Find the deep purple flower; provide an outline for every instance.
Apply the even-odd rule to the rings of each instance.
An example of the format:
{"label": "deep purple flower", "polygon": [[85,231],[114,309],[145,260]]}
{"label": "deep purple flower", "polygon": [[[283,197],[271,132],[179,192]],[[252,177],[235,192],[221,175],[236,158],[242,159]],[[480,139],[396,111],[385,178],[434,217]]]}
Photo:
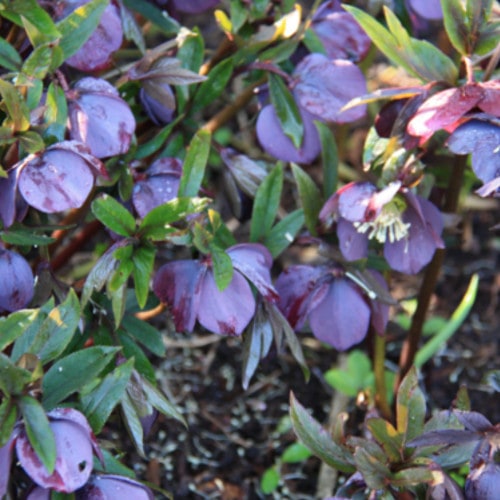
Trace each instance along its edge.
{"label": "deep purple flower", "polygon": [[7,178],[0,178],[0,217],[4,228],[8,228],[13,224],[15,220],[21,221],[25,216],[29,207],[23,198],[19,195],[17,187],[19,173],[19,169],[13,168],[8,171]]}
{"label": "deep purple flower", "polygon": [[347,12],[342,8],[340,0],[331,0],[323,3],[317,10],[312,19],[311,28],[316,34],[322,42],[327,54],[330,59],[344,59],[359,62],[365,57],[371,45],[371,41],[364,31],[351,14]]}
{"label": "deep purple flower", "polygon": [[277,113],[272,105],[267,105],[260,111],[256,125],[256,131],[259,142],[264,150],[272,156],[283,161],[299,163],[311,163],[319,154],[321,150],[321,145],[318,132],[314,124],[312,116],[305,110],[299,106],[299,108],[304,128],[303,138],[300,148],[295,147],[291,139],[285,135],[280,123]]}
{"label": "deep purple flower", "polygon": [[142,179],[137,182],[134,186],[132,197],[132,201],[135,209],[141,218],[154,208],[171,200],[177,197],[182,171],[182,161],[176,158],[160,158],[154,162],[146,171]]}
{"label": "deep purple flower", "polygon": [[34,291],[34,276],[28,263],[22,256],[15,252],[0,247],[0,281],[2,285],[0,288],[0,311],[3,310],[10,312],[21,309],[28,305],[33,297]]}
{"label": "deep purple flower", "polygon": [[[53,473],[49,474],[35,452],[30,443],[23,425],[18,425],[8,443],[0,449],[0,463],[10,465],[15,446],[17,458],[21,466],[34,482],[41,487],[61,492],[70,493],[83,486],[89,478],[93,467],[93,453],[102,459],[101,453],[94,435],[84,415],[73,408],[59,408],[48,412],[49,423],[56,442],[56,463]],[[8,473],[6,478],[0,475],[0,498],[4,494],[8,484]]]}
{"label": "deep purple flower", "polygon": [[405,3],[411,12],[424,19],[433,20],[435,21],[443,18],[443,13],[441,3],[434,0],[405,0]]}
{"label": "deep purple flower", "polygon": [[74,88],[66,93],[68,101],[68,110],[70,137],[85,144],[89,148],[91,153],[98,158],[103,158],[126,153],[129,149],[136,125],[134,116],[128,105],[120,96],[116,88],[105,80],[90,77],[86,77],[78,81]]}
{"label": "deep purple flower", "polygon": [[40,152],[29,155],[13,167],[18,170],[18,190],[28,204],[45,213],[54,213],[82,206],[92,189],[97,175],[107,175],[102,162],[90,154],[87,148],[81,143],[74,141],[65,141],[55,144]]}
{"label": "deep purple flower", "polygon": [[177,11],[192,14],[197,14],[205,11],[217,5],[221,0],[171,0],[171,2]]}
{"label": "deep purple flower", "polygon": [[[159,99],[157,94],[150,91],[144,87],[140,89],[139,96],[142,106],[151,120],[157,125],[164,125],[169,123],[172,121],[176,107],[176,103],[174,94],[170,86],[166,83],[162,84],[161,83],[156,86],[160,87],[163,95],[161,100]],[[168,98],[164,98],[166,95]]]}
{"label": "deep purple flower", "polygon": [[[106,7],[101,16],[98,26],[79,50],[75,54],[65,61],[69,65],[74,67],[82,71],[88,71],[93,72],[104,69],[110,65],[112,54],[121,47],[123,39],[123,31],[119,10],[112,1]],[[55,13],[59,19],[67,16],[77,8],[89,2],[91,0],[68,0],[58,3],[56,7],[60,12]]]}
{"label": "deep purple flower", "polygon": [[255,313],[256,302],[247,278],[267,300],[275,301],[278,297],[271,283],[270,272],[272,258],[268,250],[263,245],[250,243],[232,246],[225,251],[231,259],[234,270],[232,280],[222,292],[218,288],[213,274],[211,256],[206,256],[200,260],[182,260],[170,262],[162,266],[156,273],[153,284],[153,290],[160,300],[168,306],[173,317],[176,331],[193,331],[196,320],[208,330],[219,334],[240,335]]}
{"label": "deep purple flower", "polygon": [[85,486],[76,492],[76,500],[115,500],[118,498],[134,500],[154,500],[154,496],[151,490],[144,485],[130,478],[122,476],[107,474],[97,475],[92,475]]}
{"label": "deep purple flower", "polygon": [[[346,277],[344,271],[338,268],[329,266],[320,266],[296,265],[288,268],[279,276],[276,282],[276,288],[280,296],[279,307],[293,328],[299,331],[308,319],[313,335],[320,340],[331,345],[341,352],[364,340],[371,322],[378,333],[382,334],[388,321],[388,306],[375,302],[369,303],[359,287],[352,281]],[[373,276],[383,288],[388,288],[381,276],[373,272]]]}
{"label": "deep purple flower", "polygon": [[342,254],[349,261],[367,257],[369,240],[374,239],[384,245],[384,256],[392,269],[412,275],[418,272],[431,260],[436,248],[443,248],[444,244],[441,238],[443,223],[440,212],[431,202],[416,195],[406,188],[402,188],[401,183],[397,180],[379,192],[374,185],[364,182],[349,183],[328,199],[320,213],[320,219],[327,228],[337,219],[337,234]]}

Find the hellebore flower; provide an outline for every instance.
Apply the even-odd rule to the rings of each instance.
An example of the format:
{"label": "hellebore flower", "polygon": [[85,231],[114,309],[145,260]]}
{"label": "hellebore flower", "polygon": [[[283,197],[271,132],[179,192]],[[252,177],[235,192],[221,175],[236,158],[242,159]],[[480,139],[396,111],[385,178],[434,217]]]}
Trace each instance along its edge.
{"label": "hellebore flower", "polygon": [[197,14],[205,11],[213,7],[218,4],[221,0],[171,0],[174,7],[177,11],[190,14]]}
{"label": "hellebore flower", "polygon": [[0,288],[0,310],[12,312],[26,307],[33,297],[34,291],[34,277],[28,262],[19,254],[10,250],[0,248],[0,281],[2,285]]}
{"label": "hellebore flower", "polygon": [[333,0],[322,3],[315,13],[312,19],[311,28],[320,39],[326,51],[327,55],[330,59],[344,59],[359,62],[365,57],[371,45],[371,41],[364,31],[351,14],[347,12],[342,8],[340,0]]}
{"label": "hellebore flower", "polygon": [[369,239],[374,239],[384,245],[384,256],[392,269],[408,274],[416,274],[431,260],[436,248],[443,248],[444,244],[441,238],[443,223],[439,210],[430,202],[401,187],[401,182],[395,181],[379,192],[373,184],[363,182],[349,183],[328,199],[320,213],[320,219],[326,227],[331,225],[335,217],[337,217],[337,234],[343,256],[348,260],[357,260],[367,256]]}
{"label": "hellebore flower", "polygon": [[414,136],[420,137],[420,145],[425,142],[437,131],[443,129],[451,133],[462,123],[461,119],[470,111],[477,107],[482,111],[494,117],[500,117],[500,79],[478,83],[468,83],[461,87],[448,89],[438,92],[425,101],[418,109],[408,124],[408,133]]}
{"label": "hellebore flower", "polygon": [[144,174],[144,178],[138,181],[134,186],[132,196],[132,202],[137,213],[142,218],[154,208],[171,200],[177,197],[182,171],[182,161],[176,158],[161,158],[152,163]]}
{"label": "hellebore flower", "polygon": [[[94,72],[104,69],[110,65],[112,54],[121,47],[123,39],[123,30],[119,11],[112,1],[106,7],[101,16],[98,26],[79,50],[73,55],[65,61],[65,63],[82,71]],[[87,4],[91,0],[68,0],[61,2],[57,2],[56,9],[56,15],[59,20],[71,14],[76,9],[81,6]]]}
{"label": "hellebore flower", "polygon": [[[371,322],[378,333],[382,334],[388,321],[388,306],[375,302],[369,303],[358,286],[352,281],[345,277],[345,273],[339,268],[326,266],[313,267],[306,265],[294,265],[285,270],[278,278],[275,284],[280,298],[278,305],[294,330],[299,330],[308,319],[311,329],[316,338],[335,347],[338,351],[343,351],[362,341],[366,335]],[[381,276],[373,271],[373,276],[380,286],[388,288]]]}
{"label": "hellebore flower", "polygon": [[299,163],[311,163],[319,154],[321,150],[321,145],[318,132],[314,124],[312,116],[304,109],[299,106],[299,111],[301,115],[304,131],[302,141],[300,148],[295,147],[292,141],[284,132],[281,126],[277,113],[272,105],[267,105],[261,110],[257,119],[256,127],[256,131],[259,142],[264,150],[273,157],[283,161]]}
{"label": "hellebore flower", "polygon": [[157,85],[157,89],[161,89],[161,91],[164,96],[169,96],[165,99],[159,100],[156,95],[151,93],[144,87],[140,89],[139,96],[141,103],[149,118],[158,126],[167,124],[171,122],[175,113],[176,105],[175,97],[171,87],[167,84],[160,84]]}
{"label": "hellebore flower", "polygon": [[122,476],[107,474],[97,475],[92,475],[85,486],[76,492],[76,500],[115,500],[118,498],[138,500],[154,500],[154,496],[152,492],[149,488],[135,480]]}
{"label": "hellebore flower", "polygon": [[478,192],[482,195],[493,193],[499,189],[500,171],[500,123],[498,120],[492,121],[484,121],[476,119],[472,119],[461,125],[455,130],[449,138],[446,144],[450,151],[456,154],[472,154],[471,162],[472,164],[472,169],[476,175],[485,185]]}
{"label": "hellebore flower", "polygon": [[69,125],[70,137],[85,144],[93,155],[99,158],[103,158],[126,153],[129,149],[136,125],[134,116],[128,105],[120,96],[116,88],[105,80],[91,77],[87,77],[78,81],[72,90],[67,91]]}
{"label": "hellebore flower", "polygon": [[277,301],[277,295],[271,283],[270,272],[273,257],[263,245],[250,243],[232,246],[225,251],[231,259],[234,270],[233,277],[227,288],[221,291],[217,287],[212,268],[211,256],[206,256],[200,260],[180,260],[167,263],[158,269],[153,282],[153,290],[160,300],[169,307],[177,331],[193,331],[196,320],[208,330],[219,334],[240,335],[255,313],[256,302],[247,278],[268,301]]}
{"label": "hellebore flower", "polygon": [[0,178],[0,217],[4,228],[8,228],[13,224],[15,220],[21,221],[25,216],[29,207],[23,198],[19,194],[17,188],[19,172],[19,169],[13,168],[9,170],[6,178]]}
{"label": "hellebore flower", "polygon": [[[54,473],[49,474],[32,447],[22,424],[18,424],[11,438],[5,446],[0,449],[0,463],[10,468],[14,447],[19,463],[32,480],[41,487],[67,493],[73,492],[84,485],[89,479],[93,466],[93,454],[96,454],[102,461],[102,456],[94,435],[84,415],[78,411],[71,408],[57,408],[47,413],[51,429],[54,435],[56,446],[56,460]],[[0,479],[0,499],[4,495],[9,481],[2,475]]]}
{"label": "hellebore flower", "polygon": [[93,188],[96,175],[108,176],[102,162],[90,154],[88,149],[81,143],[74,141],[64,141],[50,146],[43,151],[31,154],[15,165],[13,169],[18,169],[18,188],[21,195],[28,204],[45,213],[54,213],[82,206]]}

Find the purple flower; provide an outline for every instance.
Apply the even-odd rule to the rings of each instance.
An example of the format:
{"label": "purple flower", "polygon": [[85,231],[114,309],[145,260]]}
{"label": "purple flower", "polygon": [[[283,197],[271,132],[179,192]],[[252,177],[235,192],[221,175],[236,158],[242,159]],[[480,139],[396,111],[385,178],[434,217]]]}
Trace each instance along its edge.
{"label": "purple flower", "polygon": [[90,479],[85,486],[76,492],[76,500],[115,500],[119,498],[134,500],[154,500],[154,496],[151,490],[144,485],[130,478],[116,475],[106,474],[100,475],[92,475]]}
{"label": "purple flower", "polygon": [[[369,303],[358,286],[353,282],[345,277],[345,273],[340,268],[328,266],[313,267],[306,265],[296,265],[288,268],[279,276],[276,282],[276,288],[280,296],[279,307],[293,328],[299,331],[308,319],[313,335],[320,340],[331,345],[341,352],[364,340],[371,322],[378,333],[383,334],[388,320],[388,306],[375,302]],[[388,288],[381,276],[373,271],[373,276],[383,288]]]}
{"label": "purple flower", "polygon": [[205,11],[213,7],[218,4],[221,0],[172,0],[173,7],[180,12],[192,14],[197,14]]}
{"label": "purple flower", "polygon": [[[8,473],[12,459],[14,448],[20,465],[36,484],[43,488],[48,488],[60,492],[71,493],[84,485],[89,478],[93,467],[93,453],[102,459],[98,444],[86,419],[83,414],[71,408],[59,408],[50,411],[47,415],[56,443],[56,460],[54,472],[49,474],[40,460],[30,443],[23,425],[19,424],[16,428],[11,438],[4,447],[0,448],[0,498],[5,494],[8,484]],[[7,474],[2,470],[2,466],[6,468]]]}
{"label": "purple flower", "polygon": [[119,95],[118,91],[109,83],[105,80],[90,77],[86,77],[78,81],[74,88],[66,93],[68,101],[68,110],[70,137],[85,144],[89,148],[91,153],[98,158],[103,158],[126,153],[129,149],[132,137],[136,127],[135,119],[128,105]]}
{"label": "purple flower", "polygon": [[[152,89],[144,87],[140,89],[139,96],[142,106],[153,123],[157,125],[164,125],[171,122],[175,113],[176,105],[175,97],[170,85],[163,83],[158,83],[156,86],[156,92],[152,92]],[[159,94],[158,90],[161,90],[161,100]]]}
{"label": "purple flower", "polygon": [[33,297],[34,291],[34,277],[28,262],[19,254],[10,250],[0,248],[0,281],[2,285],[0,288],[0,311],[3,310],[10,312],[25,308]]}
{"label": "purple flower", "polygon": [[196,320],[208,330],[219,334],[240,335],[255,313],[256,302],[251,288],[246,277],[267,300],[275,301],[278,297],[271,284],[270,273],[272,258],[268,250],[263,245],[250,243],[232,246],[226,250],[232,262],[234,272],[231,282],[223,291],[218,290],[213,273],[211,256],[206,256],[199,260],[182,260],[170,262],[162,266],[156,273],[153,284],[153,290],[160,300],[170,308],[177,331],[193,331]]}
{"label": "purple flower", "polygon": [[407,189],[402,187],[400,181],[395,181],[379,192],[373,184],[365,182],[357,182],[346,185],[329,198],[320,212],[320,219],[327,228],[337,219],[337,234],[342,254],[349,261],[367,257],[369,240],[373,239],[384,245],[384,256],[392,269],[408,274],[416,274],[431,260],[436,248],[443,248],[444,244],[441,238],[443,223],[440,212],[431,202],[416,195]]}
{"label": "purple flower", "polygon": [[160,158],[151,164],[144,174],[144,178],[138,181],[134,186],[132,197],[132,201],[135,209],[142,219],[152,209],[177,197],[182,171],[182,161],[176,158]]}

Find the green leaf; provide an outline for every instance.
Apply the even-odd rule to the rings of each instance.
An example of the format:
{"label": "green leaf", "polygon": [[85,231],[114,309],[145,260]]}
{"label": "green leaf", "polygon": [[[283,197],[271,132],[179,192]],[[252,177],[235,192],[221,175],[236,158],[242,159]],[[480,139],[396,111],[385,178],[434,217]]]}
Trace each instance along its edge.
{"label": "green leaf", "polygon": [[7,395],[18,395],[23,393],[27,384],[31,381],[33,375],[29,371],[15,365],[9,357],[2,353],[0,353],[0,388],[2,392]]}
{"label": "green leaf", "polygon": [[88,383],[90,379],[98,377],[103,370],[108,365],[119,350],[119,347],[103,346],[94,346],[70,354],[56,361],[45,374],[42,380],[43,406],[48,410],[53,408],[71,394],[78,391]]}
{"label": "green leaf", "polygon": [[48,87],[46,96],[45,105],[46,107],[44,117],[48,125],[45,133],[49,136],[51,135],[60,141],[64,140],[68,115],[67,100],[64,92],[62,88],[53,82],[51,82]]}
{"label": "green leaf", "polygon": [[214,277],[218,290],[221,291],[225,290],[232,280],[233,276],[233,268],[232,261],[228,254],[223,250],[214,245],[210,245],[210,253],[212,260],[213,268],[212,268]]}
{"label": "green leaf", "polygon": [[135,447],[141,457],[145,458],[145,455],[143,443],[143,428],[136,408],[128,392],[126,392],[120,402],[124,422],[130,437],[131,437]]}
{"label": "green leaf", "polygon": [[334,442],[328,433],[305,409],[296,399],[292,391],[290,395],[290,414],[294,430],[296,434],[305,446],[307,446],[312,452],[328,465],[345,473],[350,473],[354,471],[353,459],[348,450],[340,446]]}
{"label": "green leaf", "polygon": [[20,16],[20,20],[34,48],[48,42],[54,42],[60,38],[60,34],[50,15],[40,6],[36,0],[18,0],[10,3],[10,8]]}
{"label": "green leaf", "polygon": [[135,248],[132,256],[133,266],[133,275],[135,287],[135,291],[138,304],[141,309],[144,308],[149,295],[149,286],[153,270],[156,251],[154,247],[141,246],[136,248]]}
{"label": "green leaf", "polygon": [[403,444],[403,437],[394,427],[391,423],[381,418],[370,418],[366,420],[366,425],[376,441],[380,444],[385,451],[389,460],[393,463],[399,463],[404,455]]}
{"label": "green leaf", "polygon": [[329,127],[325,124],[315,120],[315,125],[318,131],[320,139],[322,152],[321,155],[322,160],[323,182],[323,195],[326,200],[337,190],[338,178],[338,171],[339,161],[337,148],[335,138]]}
{"label": "green leaf", "polygon": [[[113,292],[111,294],[111,302],[115,328],[118,328],[124,315],[126,306],[127,290],[127,285],[125,282],[120,288]],[[108,297],[111,293],[108,290]]]}
{"label": "green leaf", "polygon": [[66,17],[57,23],[57,28],[62,36],[59,42],[59,47],[62,49],[64,60],[66,60],[76,53],[81,48],[98,26],[102,14],[109,3],[109,0],[92,0],[87,3],[78,7]]}
{"label": "green leaf", "polygon": [[209,104],[214,102],[226,89],[233,72],[233,62],[230,58],[224,60],[218,64],[209,72],[208,77],[198,88],[194,97],[191,109],[193,113],[205,107]]}
{"label": "green leaf", "polygon": [[37,316],[39,310],[31,310],[27,309],[25,310],[20,310],[3,317],[0,317],[0,352],[4,351],[7,346],[8,346],[24,333],[24,332]]}
{"label": "green leaf", "polygon": [[181,27],[174,19],[170,17],[166,11],[159,9],[152,4],[143,0],[123,0],[123,4],[130,9],[138,13],[142,16],[150,21],[161,29],[165,34],[170,35],[177,34]]}
{"label": "green leaf", "polygon": [[233,34],[236,34],[245,23],[248,17],[248,7],[240,0],[230,0],[230,17],[233,30],[232,31]]}
{"label": "green leaf", "polygon": [[267,495],[273,493],[277,488],[279,484],[280,479],[280,475],[276,467],[271,467],[266,469],[261,479],[260,486],[263,493]]}
{"label": "green leaf", "polygon": [[130,236],[134,234],[136,227],[135,220],[131,213],[122,205],[112,197],[104,193],[101,197],[95,199],[91,204],[92,211],[96,218],[100,221],[107,227],[116,233],[122,236]]}
{"label": "green leaf", "polygon": [[391,474],[389,468],[382,462],[381,462],[379,457],[371,454],[368,449],[362,446],[358,446],[355,451],[354,456],[357,470],[360,471],[369,488],[375,490],[380,490],[385,487]]}
{"label": "green leaf", "polygon": [[0,93],[3,99],[3,102],[13,126],[13,131],[17,132],[21,131],[25,131],[30,127],[29,116],[29,111],[24,101],[15,87],[7,81],[0,79]]}
{"label": "green leaf", "polygon": [[[118,264],[114,270],[107,284],[107,289],[108,293],[112,294],[119,290],[122,286],[126,284],[134,269],[134,264],[131,259],[133,248],[131,244],[129,246],[120,248],[115,251],[115,256],[118,262]],[[119,251],[123,249],[123,253]]]}
{"label": "green leaf", "polygon": [[37,400],[30,396],[23,396],[18,399],[19,408],[22,415],[26,432],[30,443],[41,462],[45,467],[48,473],[53,474],[56,462],[56,444],[54,436],[47,417],[43,408]]}
{"label": "green leaf", "polygon": [[104,378],[97,386],[83,388],[81,392],[81,398],[82,410],[85,414],[95,434],[100,432],[114,408],[124,396],[126,387],[130,379],[135,361],[131,359],[116,368]]}
{"label": "green leaf", "polygon": [[252,213],[252,217],[250,225],[250,242],[257,242],[268,236],[277,214],[279,208],[281,195],[283,184],[283,168],[282,164],[278,164],[266,177],[260,185],[256,193]]}
{"label": "green leaf", "polygon": [[127,314],[123,317],[122,328],[126,330],[131,336],[143,345],[150,351],[157,356],[162,357],[165,355],[165,346],[162,339],[162,335],[155,327],[148,323],[139,319],[133,315]]}
{"label": "green leaf", "polygon": [[133,359],[135,369],[150,381],[155,382],[155,370],[144,351],[126,331],[120,328],[117,333],[119,341],[123,348],[123,354],[128,359]]}
{"label": "green leaf", "polygon": [[[45,143],[41,136],[37,132],[30,130],[18,134],[19,143],[21,147],[25,152],[30,154],[38,152],[45,148]],[[36,244],[33,241],[32,244]]]}
{"label": "green leaf", "polygon": [[284,218],[275,225],[271,229],[264,240],[264,244],[272,254],[273,258],[278,257],[294,240],[305,222],[303,209],[297,209],[284,217]]}
{"label": "green leaf", "polygon": [[401,383],[398,391],[396,404],[397,432],[403,435],[403,442],[409,441],[422,433],[424,426],[426,407],[425,397],[418,385],[418,380],[416,368],[412,367]]}
{"label": "green leaf", "polygon": [[7,41],[3,38],[0,38],[0,66],[2,66],[8,70],[14,72],[19,70],[22,64],[22,60],[16,49]]}
{"label": "green leaf", "polygon": [[0,404],[0,448],[4,446],[8,441],[11,437],[14,426],[17,420],[17,406],[13,402],[12,398],[11,398],[6,395],[5,394],[2,401]]}
{"label": "green leaf", "polygon": [[31,78],[44,79],[47,74],[51,66],[54,49],[53,43],[46,43],[35,48],[33,51],[23,63],[21,72]]}
{"label": "green leaf", "polygon": [[274,107],[282,128],[285,135],[291,139],[296,148],[300,148],[303,138],[304,128],[298,107],[293,97],[281,77],[278,76],[271,72],[268,77],[270,97],[272,103]]}
{"label": "green leaf", "polygon": [[37,234],[35,231],[39,228],[29,228],[18,223],[14,223],[9,229],[0,233],[0,238],[5,242],[13,245],[26,246],[38,246],[47,245],[55,241],[55,239],[42,234]]}
{"label": "green leaf", "polygon": [[318,216],[323,204],[322,196],[320,191],[309,175],[297,165],[292,163],[292,170],[298,190],[301,203],[304,210],[305,223],[310,233],[314,236],[317,234],[316,227],[318,223]]}
{"label": "green leaf", "polygon": [[390,480],[391,485],[397,488],[409,488],[413,486],[418,486],[424,484],[431,484],[435,479],[433,471],[427,467],[408,467],[393,474]]}
{"label": "green leaf", "polygon": [[178,192],[180,197],[193,197],[197,196],[199,190],[203,179],[209,155],[210,149],[211,133],[205,130],[199,130],[194,136],[189,145],[183,165],[183,173],[181,178]]}
{"label": "green leaf", "polygon": [[305,462],[312,454],[310,450],[305,446],[301,443],[297,442],[290,445],[285,449],[281,457],[282,462],[287,463],[298,463]]}

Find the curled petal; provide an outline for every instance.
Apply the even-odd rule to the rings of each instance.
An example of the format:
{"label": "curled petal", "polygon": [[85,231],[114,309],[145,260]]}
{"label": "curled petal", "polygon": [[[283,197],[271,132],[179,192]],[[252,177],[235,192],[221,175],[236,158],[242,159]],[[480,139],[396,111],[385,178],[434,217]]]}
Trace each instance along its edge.
{"label": "curled petal", "polygon": [[339,246],[343,256],[350,261],[358,260],[367,257],[368,253],[368,239],[367,234],[361,233],[354,227],[353,223],[345,219],[340,218],[337,225],[337,236],[339,240]]}
{"label": "curled petal", "polygon": [[248,283],[242,275],[237,272],[233,273],[233,278],[229,285],[222,292],[218,289],[211,270],[204,277],[200,293],[200,302],[198,314],[198,321],[207,329],[215,333],[227,335],[240,335],[250,321],[254,314],[256,306],[254,296]]}
{"label": "curled petal", "polygon": [[479,108],[486,113],[496,117],[500,117],[500,82],[498,79],[481,83],[484,93],[483,99],[478,103]]}
{"label": "curled petal", "polygon": [[351,222],[362,221],[366,220],[366,213],[370,205],[371,199],[376,192],[376,188],[373,184],[366,182],[358,182],[347,185],[339,195],[338,210],[340,216]]}
{"label": "curled petal", "polygon": [[330,285],[326,294],[321,302],[311,309],[309,316],[309,322],[314,335],[320,340],[334,347],[339,351],[343,351],[362,341],[366,335],[368,329],[370,317],[370,309],[358,290],[345,279],[335,279]]}
{"label": "curled petal", "polygon": [[153,283],[153,291],[163,303],[167,304],[173,317],[176,330],[179,332],[193,330],[200,305],[201,284],[207,270],[207,266],[197,261],[187,260],[180,260],[167,263],[158,269],[155,275]]}
{"label": "curled petal", "polygon": [[87,484],[80,490],[76,494],[76,500],[109,500],[118,498],[134,500],[154,500],[154,496],[151,490],[144,485],[132,479],[126,477],[108,474],[101,475],[92,475]]}

